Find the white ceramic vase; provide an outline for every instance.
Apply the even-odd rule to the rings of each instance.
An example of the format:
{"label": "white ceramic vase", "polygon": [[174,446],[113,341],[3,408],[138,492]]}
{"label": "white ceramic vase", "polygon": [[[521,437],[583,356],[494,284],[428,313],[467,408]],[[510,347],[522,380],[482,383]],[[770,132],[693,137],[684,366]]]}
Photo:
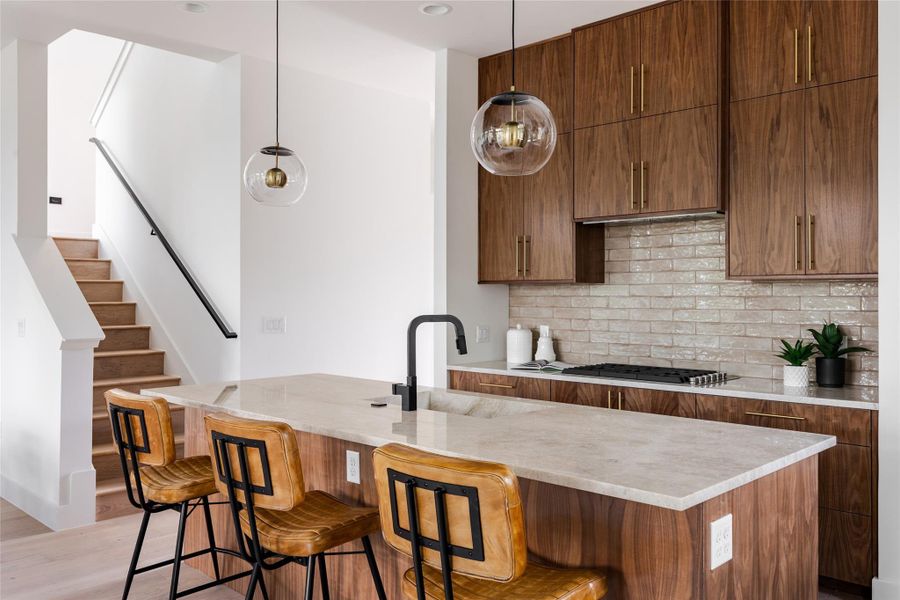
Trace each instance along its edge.
{"label": "white ceramic vase", "polygon": [[783,382],[785,387],[807,387],[809,384],[809,369],[808,365],[798,366],[785,365],[783,368]]}

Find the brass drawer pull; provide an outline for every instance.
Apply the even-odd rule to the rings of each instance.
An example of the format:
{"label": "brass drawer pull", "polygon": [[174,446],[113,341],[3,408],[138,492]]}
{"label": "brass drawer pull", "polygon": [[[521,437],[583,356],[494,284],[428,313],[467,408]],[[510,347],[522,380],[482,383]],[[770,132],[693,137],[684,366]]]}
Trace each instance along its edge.
{"label": "brass drawer pull", "polygon": [[523,236],[524,243],[523,248],[523,275],[527,276],[529,272],[529,266],[528,264],[529,260],[530,245],[531,241],[530,236],[525,235],[527,236]]}
{"label": "brass drawer pull", "polygon": [[635,193],[634,176],[635,164],[632,160],[630,163],[630,191],[629,193],[631,209],[636,211],[637,205],[636,207]]}
{"label": "brass drawer pull", "polygon": [[612,391],[608,389],[607,400],[607,408],[610,409],[612,408]]}
{"label": "brass drawer pull", "polygon": [[747,411],[745,413],[746,416],[752,416],[773,418],[777,418],[789,420],[801,421],[805,421],[807,419],[805,417],[801,417],[789,415],[783,415],[770,413]]}
{"label": "brass drawer pull", "polygon": [[515,385],[502,384],[490,383],[486,383],[480,382],[479,385],[483,387],[495,388],[504,389],[515,389]]}
{"label": "brass drawer pull", "polygon": [[795,229],[794,234],[795,240],[795,258],[796,270],[802,270],[801,249],[802,225],[801,217],[796,215],[795,220]]}
{"label": "brass drawer pull", "polygon": [[520,273],[520,258],[519,254],[520,246],[520,236],[517,235],[515,241],[515,275],[518,277]]}
{"label": "brass drawer pull", "polygon": [[644,100],[644,65],[642,62],[640,70],[640,110],[642,113],[645,109]]}
{"label": "brass drawer pull", "polygon": [[645,162],[640,160],[640,209],[644,211],[645,205],[645,186],[644,182]]}
{"label": "brass drawer pull", "polygon": [[633,64],[630,68],[630,113],[634,115],[634,67]]}
{"label": "brass drawer pull", "polygon": [[618,409],[621,410],[622,410],[622,393],[620,390],[618,393]]}
{"label": "brass drawer pull", "polygon": [[807,244],[808,264],[810,270],[816,270],[815,247],[815,215],[809,215],[808,218]]}

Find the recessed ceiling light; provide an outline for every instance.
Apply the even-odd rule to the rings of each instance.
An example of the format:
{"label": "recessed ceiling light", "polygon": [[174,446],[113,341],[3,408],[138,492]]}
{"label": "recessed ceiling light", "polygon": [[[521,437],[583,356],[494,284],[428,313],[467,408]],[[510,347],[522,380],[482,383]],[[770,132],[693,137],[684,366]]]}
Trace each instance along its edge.
{"label": "recessed ceiling light", "polygon": [[433,4],[426,4],[419,7],[420,12],[426,15],[433,16],[443,16],[449,13],[452,9],[449,5],[441,3],[435,3]]}
{"label": "recessed ceiling light", "polygon": [[193,1],[180,2],[180,6],[184,11],[195,14],[199,14],[207,12],[208,8],[207,4],[203,2]]}

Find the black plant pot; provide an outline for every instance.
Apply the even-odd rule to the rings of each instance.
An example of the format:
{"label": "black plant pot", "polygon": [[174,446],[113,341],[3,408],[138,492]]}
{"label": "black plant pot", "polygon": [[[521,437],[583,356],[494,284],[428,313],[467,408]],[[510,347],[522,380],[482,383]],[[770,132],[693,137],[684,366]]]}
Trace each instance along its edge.
{"label": "black plant pot", "polygon": [[816,357],[816,381],[818,385],[822,387],[837,388],[844,386],[845,378],[846,359],[842,358],[832,358]]}

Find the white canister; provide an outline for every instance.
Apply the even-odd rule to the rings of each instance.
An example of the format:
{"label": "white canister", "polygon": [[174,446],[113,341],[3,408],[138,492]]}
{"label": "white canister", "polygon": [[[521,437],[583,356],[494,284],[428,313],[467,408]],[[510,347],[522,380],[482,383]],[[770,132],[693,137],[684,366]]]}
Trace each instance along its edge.
{"label": "white canister", "polygon": [[512,364],[521,364],[531,361],[532,341],[532,333],[530,329],[523,329],[521,324],[517,324],[515,328],[510,328],[507,333],[507,363]]}
{"label": "white canister", "polygon": [[809,369],[808,365],[798,366],[783,365],[783,382],[785,387],[807,387],[809,384]]}

